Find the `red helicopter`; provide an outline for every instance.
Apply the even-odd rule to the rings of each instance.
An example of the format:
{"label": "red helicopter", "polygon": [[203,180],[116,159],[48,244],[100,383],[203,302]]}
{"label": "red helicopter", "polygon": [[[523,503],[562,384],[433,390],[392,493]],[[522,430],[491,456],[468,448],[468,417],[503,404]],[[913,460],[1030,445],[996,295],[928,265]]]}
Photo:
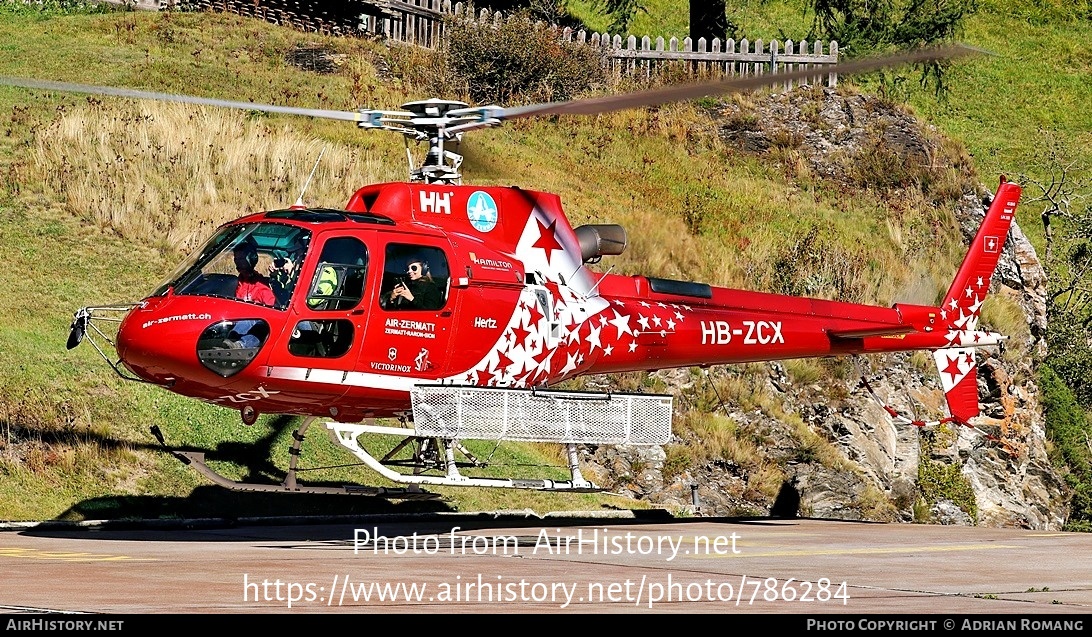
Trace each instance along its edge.
{"label": "red helicopter", "polygon": [[[627,232],[617,224],[570,226],[557,195],[518,188],[461,185],[461,156],[449,149],[467,132],[524,116],[595,113],[802,79],[815,72],[801,71],[691,85],[587,100],[506,108],[434,99],[404,104],[401,111],[320,111],[94,86],[1,77],[0,82],[25,87],[187,102],[355,121],[361,128],[394,131],[429,147],[420,166],[410,157],[411,181],[363,186],[342,209],[292,207],[249,215],[225,224],[145,299],[130,305],[82,308],[75,314],[67,347],[72,349],[90,333],[115,345],[117,363],[88,338],[121,376],[240,411],[243,422],[252,425],[261,413],[306,416],[295,436],[287,479],[280,485],[238,484],[213,472],[198,452],[174,452],[209,478],[231,489],[368,493],[390,497],[414,497],[423,485],[491,486],[548,490],[597,490],[579,471],[576,444],[665,444],[671,435],[671,396],[557,391],[546,388],[579,375],[927,349],[935,356],[951,416],[945,420],[966,425],[979,413],[974,348],[998,344],[1005,336],[977,329],[977,320],[1019,199],[1020,187],[1002,180],[976,237],[940,306],[873,306],[715,287],[703,283],[595,272],[586,266],[625,249]],[[480,463],[460,442],[469,439],[555,442],[566,446],[570,481],[464,476],[459,468]],[[310,423],[325,419],[336,440],[370,468],[406,489],[310,487],[295,481],[300,446]],[[968,49],[955,47],[852,62],[833,68],[841,75],[909,61],[957,56]],[[381,458],[368,453],[359,439],[365,433],[397,436],[402,440]],[[404,426],[381,426],[370,419],[398,417]],[[116,337],[100,327],[100,320],[119,321]]]}

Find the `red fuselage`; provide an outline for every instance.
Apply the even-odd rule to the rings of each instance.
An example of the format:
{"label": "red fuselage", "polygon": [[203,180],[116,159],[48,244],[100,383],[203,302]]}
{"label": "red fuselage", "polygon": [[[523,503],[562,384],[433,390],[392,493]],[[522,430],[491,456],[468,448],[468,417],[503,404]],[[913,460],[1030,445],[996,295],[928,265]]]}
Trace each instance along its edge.
{"label": "red fuselage", "polygon": [[[134,374],[178,393],[235,408],[251,407],[259,412],[313,415],[351,421],[409,411],[409,390],[418,382],[523,387],[549,385],[577,375],[860,353],[942,348],[974,335],[975,323],[953,321],[954,308],[897,305],[887,308],[739,290],[639,276],[602,275],[586,269],[578,235],[566,220],[556,195],[516,189],[391,183],[358,190],[343,211],[298,209],[255,214],[226,225],[178,276],[127,314],[116,342],[120,359]],[[291,282],[274,306],[234,298],[235,275],[226,257],[245,243],[254,245],[258,274],[275,284],[276,263],[295,259]],[[390,294],[397,285],[420,285],[420,270],[407,282],[407,263],[424,261],[437,300],[433,307],[411,307]],[[978,301],[965,309],[975,316],[990,281],[966,275],[966,298]]]}

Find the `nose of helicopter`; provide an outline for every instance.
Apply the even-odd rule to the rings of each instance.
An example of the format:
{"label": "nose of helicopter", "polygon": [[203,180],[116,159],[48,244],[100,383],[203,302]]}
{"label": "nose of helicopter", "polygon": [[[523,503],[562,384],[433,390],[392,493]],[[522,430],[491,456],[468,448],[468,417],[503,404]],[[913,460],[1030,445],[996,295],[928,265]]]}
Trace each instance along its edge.
{"label": "nose of helicopter", "polygon": [[226,380],[244,369],[253,361],[265,343],[270,332],[267,321],[257,317],[244,319],[227,318],[240,312],[239,303],[226,300],[219,302],[206,299],[200,302],[177,297],[146,299],[126,316],[119,328],[117,339],[117,353],[125,367],[142,379],[158,384],[173,385],[181,381],[192,382],[211,387],[222,386]]}
{"label": "nose of helicopter", "polygon": [[186,344],[196,343],[196,335],[200,332],[199,321],[202,325],[213,318],[202,313],[191,316],[163,310],[171,305],[162,298],[145,299],[127,315],[119,327],[116,348],[120,361],[133,373],[143,380],[159,384],[169,384],[194,372],[187,355],[193,349]]}

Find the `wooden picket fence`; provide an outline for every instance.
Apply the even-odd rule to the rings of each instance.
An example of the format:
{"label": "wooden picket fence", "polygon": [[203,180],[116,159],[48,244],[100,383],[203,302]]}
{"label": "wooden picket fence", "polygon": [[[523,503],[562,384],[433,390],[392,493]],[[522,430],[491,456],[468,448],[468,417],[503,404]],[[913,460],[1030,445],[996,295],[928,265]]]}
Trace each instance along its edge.
{"label": "wooden picket fence", "polygon": [[[605,33],[590,33],[559,28],[561,40],[584,43],[602,50],[608,67],[617,74],[649,77],[667,64],[674,64],[690,74],[702,76],[730,76],[759,75],[776,72],[814,69],[817,73],[808,81],[815,84],[822,81],[831,86],[837,85],[837,74],[824,70],[838,62],[838,42],[827,43],[825,51],[822,42],[784,41],[714,40],[708,42],[702,37],[695,43],[691,38],[677,39],[624,37]],[[475,12],[466,4],[449,0],[388,0],[384,3],[389,12],[384,16],[362,16],[361,30],[397,41],[432,48],[438,47],[443,40],[445,20],[462,18],[498,26],[511,17],[485,9]]]}
{"label": "wooden picket fence", "polygon": [[[777,41],[742,40],[668,39],[591,33],[558,28],[559,38],[565,41],[585,44],[601,50],[605,65],[618,76],[651,77],[670,65],[678,72],[704,77],[726,77],[769,74],[782,71],[815,70],[806,82],[835,86],[838,75],[827,70],[839,61],[838,42]],[[329,34],[367,36],[430,48],[441,47],[447,21],[462,19],[499,25],[513,17],[485,9],[476,12],[470,5],[450,0],[351,0],[334,4],[318,0],[137,0],[139,8],[224,11],[254,17],[282,25]],[[131,3],[135,0],[106,0]]]}

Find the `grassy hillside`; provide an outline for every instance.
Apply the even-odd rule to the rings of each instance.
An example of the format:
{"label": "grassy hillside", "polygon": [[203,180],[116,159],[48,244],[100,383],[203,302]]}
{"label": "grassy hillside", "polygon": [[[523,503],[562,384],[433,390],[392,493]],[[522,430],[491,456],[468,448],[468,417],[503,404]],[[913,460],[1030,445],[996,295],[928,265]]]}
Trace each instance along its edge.
{"label": "grassy hillside", "polygon": [[[166,516],[230,508],[234,512],[321,506],[344,513],[375,505],[355,501],[298,504],[288,499],[230,495],[209,487],[197,475],[157,449],[147,427],[158,423],[170,444],[205,448],[228,474],[273,479],[285,466],[292,419],[264,418],[252,428],[242,427],[236,413],[120,380],[87,345],[70,352],[63,347],[71,314],[78,307],[136,300],[154,287],[209,228],[243,213],[293,203],[321,147],[328,147],[307,203],[337,207],[361,184],[403,178],[403,151],[397,138],[362,134],[344,124],[285,117],[265,117],[0,88],[0,262],[0,286],[6,302],[0,312],[0,520],[127,515],[150,503]],[[955,268],[958,238],[953,229],[908,261],[899,240],[926,211],[894,212],[878,194],[835,193],[787,179],[783,167],[725,149],[703,109],[682,103],[650,111],[525,123],[475,134],[464,146],[467,174],[474,183],[517,185],[560,193],[574,225],[592,220],[622,223],[632,230],[628,253],[611,262],[614,270],[769,289],[777,275],[772,265],[796,238],[819,226],[831,257],[863,264],[854,274],[860,302],[902,301],[923,275],[939,290]],[[369,42],[325,38],[224,15],[50,12],[8,2],[0,5],[0,74],[132,87],[319,108],[391,107],[422,96],[417,88],[376,71],[384,49]],[[1003,80],[1016,65],[1001,58],[975,61],[966,74],[998,81],[987,86],[962,79],[955,88],[967,99],[939,106],[914,96],[946,129],[958,135],[960,122],[982,120],[966,141],[987,173],[1035,168],[1033,130],[1027,115],[1009,116],[997,103],[1021,104],[1020,89]],[[634,506],[609,496],[563,496],[451,490],[452,506],[463,508],[587,509],[603,505]],[[288,64],[289,53],[302,46],[320,46],[339,55],[336,74],[320,74]],[[505,447],[496,459],[515,464],[558,464],[548,451],[532,447]],[[1087,110],[1060,107],[1042,115],[1063,130],[1089,131]],[[380,483],[365,471],[339,468],[313,473],[314,480]],[[335,465],[345,460],[314,435],[307,466]],[[683,212],[707,211],[709,222],[694,230]],[[1057,49],[1024,62],[1035,69]],[[1079,97],[1088,86],[1069,86]],[[982,106],[976,92],[991,98]]]}
{"label": "grassy hillside", "polygon": [[[949,72],[950,92],[943,101],[918,86],[914,74],[909,74],[892,97],[908,100],[922,117],[967,147],[983,180],[992,183],[994,176],[1003,173],[1014,179],[1025,175],[1039,181],[1049,180],[1052,169],[1047,155],[1052,143],[1064,145],[1063,155],[1081,169],[1075,177],[1088,176],[1092,163],[1092,82],[1088,81],[1092,58],[1087,42],[1092,30],[1092,13],[1088,3],[1063,0],[981,0],[977,11],[966,20],[960,41],[992,54],[955,64]],[[755,40],[811,38],[812,17],[801,0],[744,0],[729,3],[729,12],[745,37]],[[645,0],[629,30],[631,34],[684,38],[688,29],[688,0]],[[605,30],[611,20],[600,12],[601,4],[587,0],[569,0],[566,5],[593,30]],[[1023,228],[1040,248],[1042,241],[1037,208],[1027,204],[1018,212]],[[864,88],[876,88],[875,79],[863,78]]]}

